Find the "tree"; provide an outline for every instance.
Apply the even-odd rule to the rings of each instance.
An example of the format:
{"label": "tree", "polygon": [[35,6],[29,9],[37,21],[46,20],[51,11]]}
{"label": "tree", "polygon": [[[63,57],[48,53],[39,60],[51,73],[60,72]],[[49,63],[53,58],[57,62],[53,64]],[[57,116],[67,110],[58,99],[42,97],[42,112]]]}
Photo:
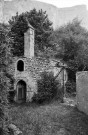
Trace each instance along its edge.
{"label": "tree", "polygon": [[50,46],[49,41],[49,36],[50,36],[53,29],[52,26],[52,24],[48,18],[48,14],[47,16],[46,11],[44,12],[42,9],[38,11],[35,9],[34,9],[29,12],[21,13],[23,14],[18,15],[18,12],[15,17],[14,15],[10,21],[9,19],[9,23],[11,28],[11,36],[14,40],[13,47],[13,54],[19,56],[19,55],[23,55],[24,43],[24,33],[28,28],[28,23],[29,23],[34,27],[35,31],[35,50],[45,51],[44,50],[44,49]]}
{"label": "tree", "polygon": [[9,88],[7,84],[8,82],[8,78],[6,76],[7,68],[6,68],[8,65],[9,60],[8,62],[10,55],[10,51],[9,46],[10,44],[8,35],[9,29],[9,27],[8,26],[4,24],[0,24],[0,40],[1,38],[0,43],[0,134],[3,134],[1,133],[3,130],[5,135],[7,132],[7,127],[6,129],[8,122],[8,104],[7,95]]}
{"label": "tree", "polygon": [[43,103],[47,101],[49,102],[53,100],[54,99],[58,99],[62,101],[63,99],[63,93],[61,87],[60,89],[60,84],[55,78],[53,74],[53,72],[49,72],[51,73],[45,71],[41,73],[41,79],[37,80],[38,91],[37,94],[34,95],[32,99],[34,101],[39,103]]}
{"label": "tree", "polygon": [[54,55],[58,58],[61,58],[62,59],[67,63],[68,67],[75,71],[75,72],[81,70],[87,69],[88,67],[88,31],[84,28],[81,26],[81,21],[78,21],[78,19],[74,19],[74,20],[66,25],[61,27],[53,33],[52,37],[53,37],[52,43],[56,43],[55,49],[56,51],[56,55]]}

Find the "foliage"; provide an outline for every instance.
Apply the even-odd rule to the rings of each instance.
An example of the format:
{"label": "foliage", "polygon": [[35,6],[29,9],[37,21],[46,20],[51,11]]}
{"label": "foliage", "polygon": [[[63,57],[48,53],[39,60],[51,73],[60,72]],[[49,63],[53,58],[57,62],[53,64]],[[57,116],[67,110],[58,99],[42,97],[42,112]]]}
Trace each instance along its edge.
{"label": "foliage", "polygon": [[28,28],[28,23],[29,23],[34,27],[35,31],[35,50],[37,51],[39,50],[44,51],[45,46],[46,47],[49,47],[50,46],[49,41],[49,37],[53,29],[52,26],[52,24],[48,18],[48,14],[47,16],[46,11],[42,11],[42,9],[38,11],[35,9],[34,9],[29,12],[21,13],[23,14],[18,15],[18,13],[9,20],[9,23],[11,28],[11,32],[10,34],[13,40],[13,45],[12,50],[14,55],[19,56],[19,55],[23,55],[24,43],[24,33]]}
{"label": "foliage", "polygon": [[8,96],[9,97],[7,97],[9,102],[12,103],[14,102],[14,98],[16,93],[16,91],[9,91]]}
{"label": "foliage", "polygon": [[13,91],[14,89],[14,83],[15,79],[14,79],[13,75],[12,75],[7,72],[5,74],[8,79],[8,84],[7,82],[9,89],[8,96],[7,97],[8,101],[12,103],[14,101],[15,93],[17,92]]}
{"label": "foliage", "polygon": [[7,134],[7,130],[8,118],[8,106],[7,95],[9,88],[7,82],[8,84],[8,78],[6,76],[7,68],[6,68],[8,65],[10,58],[10,50],[9,45],[10,45],[8,33],[9,33],[9,29],[8,25],[2,24],[0,24],[0,129],[4,129],[2,130],[6,132],[3,134]]}
{"label": "foliage", "polygon": [[75,71],[75,72],[80,70],[84,70],[84,69],[88,68],[88,31],[84,28],[81,26],[81,21],[77,20],[79,19],[74,19],[74,20],[66,25],[61,27],[58,29],[53,33],[51,39],[52,37],[52,42],[56,43],[55,44],[55,48],[56,52],[55,56],[62,59],[67,63],[68,67]]}
{"label": "foliage", "polygon": [[67,81],[65,85],[66,87],[66,92],[70,94],[74,93],[75,91],[76,93],[76,82],[72,81]]}
{"label": "foliage", "polygon": [[60,85],[58,81],[54,79],[53,73],[51,72],[49,73],[44,71],[43,73],[42,71],[41,78],[41,79],[37,81],[38,87],[38,93],[34,95],[36,96],[33,97],[33,101],[35,101],[39,103],[45,102],[46,101],[50,101],[55,98],[57,98],[57,93],[58,95],[59,100],[61,97],[61,93],[62,95],[61,91],[62,92],[60,88]]}

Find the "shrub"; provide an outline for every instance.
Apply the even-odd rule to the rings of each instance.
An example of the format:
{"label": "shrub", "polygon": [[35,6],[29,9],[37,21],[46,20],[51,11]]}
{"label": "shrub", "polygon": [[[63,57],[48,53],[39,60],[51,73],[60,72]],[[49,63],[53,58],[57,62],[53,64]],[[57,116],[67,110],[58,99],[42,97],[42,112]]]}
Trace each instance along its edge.
{"label": "shrub", "polygon": [[76,82],[72,81],[67,81],[66,86],[66,92],[67,92],[71,94],[75,92],[76,92]]}
{"label": "shrub", "polygon": [[62,93],[61,94],[60,83],[56,80],[55,79],[52,72],[49,73],[45,71],[41,73],[41,79],[37,81],[38,89],[38,93],[34,95],[33,100],[34,101],[40,103],[47,102],[45,101],[50,101],[55,98],[57,98],[57,94],[59,99],[60,98]]}
{"label": "shrub", "polygon": [[9,91],[8,96],[8,100],[11,104],[12,103],[14,102],[14,99],[16,91]]}

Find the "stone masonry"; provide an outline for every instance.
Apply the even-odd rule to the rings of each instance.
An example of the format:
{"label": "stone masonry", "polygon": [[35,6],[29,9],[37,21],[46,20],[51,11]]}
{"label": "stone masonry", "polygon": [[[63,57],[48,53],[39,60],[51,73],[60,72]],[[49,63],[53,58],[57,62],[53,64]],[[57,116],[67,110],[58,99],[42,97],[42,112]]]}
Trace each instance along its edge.
{"label": "stone masonry", "polygon": [[76,84],[77,86],[76,85],[77,95],[77,106],[79,110],[87,114],[88,114],[88,71],[83,71],[81,72],[77,72],[76,77]]}

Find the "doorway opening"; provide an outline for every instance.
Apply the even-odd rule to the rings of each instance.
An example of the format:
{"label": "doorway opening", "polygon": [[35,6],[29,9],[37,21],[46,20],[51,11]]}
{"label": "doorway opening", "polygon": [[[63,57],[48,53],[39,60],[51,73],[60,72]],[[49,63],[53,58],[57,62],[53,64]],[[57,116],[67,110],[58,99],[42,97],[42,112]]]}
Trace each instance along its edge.
{"label": "doorway opening", "polygon": [[17,84],[17,96],[18,102],[26,102],[26,83],[22,80],[20,80]]}

